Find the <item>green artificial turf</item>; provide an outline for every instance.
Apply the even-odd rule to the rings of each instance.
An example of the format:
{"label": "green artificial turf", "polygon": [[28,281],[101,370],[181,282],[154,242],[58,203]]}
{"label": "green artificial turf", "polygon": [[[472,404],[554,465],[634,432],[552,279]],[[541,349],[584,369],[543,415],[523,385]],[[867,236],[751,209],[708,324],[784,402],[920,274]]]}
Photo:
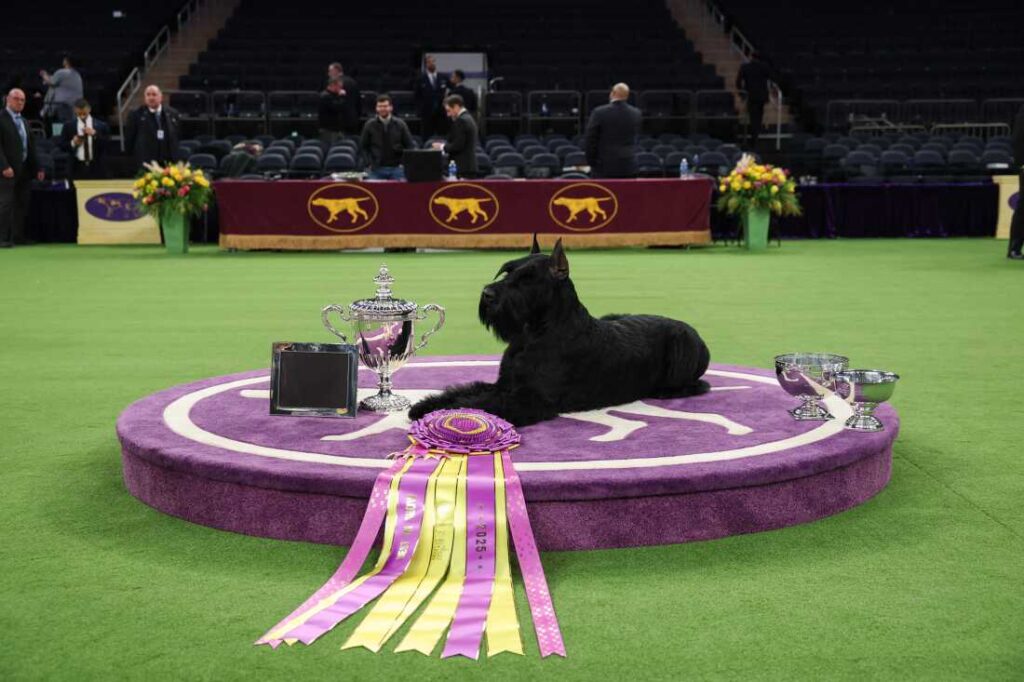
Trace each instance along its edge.
{"label": "green artificial turf", "polygon": [[868,504],[816,523],[765,533],[684,545],[543,555],[569,654],[568,660],[541,660],[527,628],[527,654],[473,662],[401,654],[338,650],[353,625],[343,625],[310,648],[254,648],[251,641],[320,586],[345,555],[342,548],[253,538],[198,526],[158,513],[129,496],[122,485],[115,419],[129,403],[154,391],[206,377],[267,366],[270,344],[277,340],[329,340],[319,321],[319,307],[371,295],[371,279],[382,259],[393,269],[398,295],[448,307],[448,325],[426,349],[431,354],[494,353],[501,348],[476,322],[476,294],[509,253],[355,254],[224,253],[197,247],[187,257],[169,257],[155,247],[39,246],[0,252],[0,627],[0,679],[420,680],[425,679],[701,679],[1024,680],[1024,454],[1021,447],[1024,265],[1004,259],[1005,243],[989,240],[794,242],[758,255],[731,248],[571,252],[573,279],[591,313],[652,312],[685,319],[702,332],[717,362],[769,367],[773,354],[797,349],[846,352],[856,365],[892,369],[903,375],[893,400],[903,419],[890,486]]}

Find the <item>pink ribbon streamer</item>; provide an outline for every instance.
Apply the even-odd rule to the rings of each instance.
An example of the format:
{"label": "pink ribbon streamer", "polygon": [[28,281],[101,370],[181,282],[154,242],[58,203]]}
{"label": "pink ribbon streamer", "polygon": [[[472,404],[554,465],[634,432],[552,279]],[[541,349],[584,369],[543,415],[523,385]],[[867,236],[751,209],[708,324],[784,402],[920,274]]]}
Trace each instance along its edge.
{"label": "pink ribbon streamer", "polygon": [[491,455],[483,456],[469,456],[467,466],[467,492],[466,575],[456,611],[442,655],[444,659],[460,655],[477,660],[484,632],[495,580],[496,527],[495,504],[494,460]]}
{"label": "pink ribbon streamer", "polygon": [[[365,562],[386,516],[388,495],[393,477],[404,466],[404,460],[395,460],[389,468],[379,474],[374,484],[363,519],[349,550],[339,567],[327,582],[290,614],[270,629],[267,633],[273,632],[298,617],[326,597],[349,584]],[[266,634],[254,644],[268,644],[275,649],[282,643],[283,639],[266,639]]]}
{"label": "pink ribbon streamer", "polygon": [[525,585],[541,656],[546,657],[552,654],[566,656],[564,644],[529,519],[519,477],[513,466],[508,451],[502,454],[506,485],[508,522],[511,536],[514,542]]}
{"label": "pink ribbon streamer", "polygon": [[424,508],[424,499],[429,476],[438,465],[440,460],[417,459],[401,478],[398,490],[397,511],[399,518],[389,555],[381,570],[327,608],[315,614],[303,623],[287,632],[281,639],[296,639],[308,645],[381,594],[400,576],[410,562],[419,538]]}

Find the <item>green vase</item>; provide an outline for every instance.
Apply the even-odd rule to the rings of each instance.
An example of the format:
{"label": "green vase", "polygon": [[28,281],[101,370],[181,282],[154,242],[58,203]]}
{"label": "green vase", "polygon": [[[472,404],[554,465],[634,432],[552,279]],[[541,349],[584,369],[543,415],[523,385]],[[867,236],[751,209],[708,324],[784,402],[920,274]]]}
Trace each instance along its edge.
{"label": "green vase", "polygon": [[768,234],[771,216],[770,210],[765,208],[753,208],[745,211],[742,216],[745,246],[750,251],[767,249]]}
{"label": "green vase", "polygon": [[173,254],[184,254],[188,252],[189,240],[189,221],[183,212],[172,210],[168,210],[161,213],[160,220],[167,252]]}

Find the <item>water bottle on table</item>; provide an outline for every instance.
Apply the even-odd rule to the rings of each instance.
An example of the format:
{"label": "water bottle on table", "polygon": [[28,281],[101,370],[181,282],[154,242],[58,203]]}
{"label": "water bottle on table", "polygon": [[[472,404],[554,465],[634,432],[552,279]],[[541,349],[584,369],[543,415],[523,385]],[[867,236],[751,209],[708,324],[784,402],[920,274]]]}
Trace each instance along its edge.
{"label": "water bottle on table", "polygon": [[457,168],[456,164],[453,160],[448,163],[448,178],[451,182],[457,180]]}
{"label": "water bottle on table", "polygon": [[683,178],[687,177],[690,173],[690,169],[688,161],[684,156],[680,161],[679,170],[679,177]]}

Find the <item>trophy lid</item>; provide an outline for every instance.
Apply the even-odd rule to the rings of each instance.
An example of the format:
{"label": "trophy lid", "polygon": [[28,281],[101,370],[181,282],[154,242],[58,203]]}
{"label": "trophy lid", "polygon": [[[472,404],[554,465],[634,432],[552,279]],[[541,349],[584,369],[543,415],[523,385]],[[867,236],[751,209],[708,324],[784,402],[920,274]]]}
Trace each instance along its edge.
{"label": "trophy lid", "polygon": [[401,299],[397,299],[392,296],[391,285],[395,280],[390,274],[387,265],[383,263],[374,279],[377,286],[375,298],[360,299],[351,303],[350,308],[353,312],[363,316],[394,317],[405,316],[417,310],[419,304]]}

